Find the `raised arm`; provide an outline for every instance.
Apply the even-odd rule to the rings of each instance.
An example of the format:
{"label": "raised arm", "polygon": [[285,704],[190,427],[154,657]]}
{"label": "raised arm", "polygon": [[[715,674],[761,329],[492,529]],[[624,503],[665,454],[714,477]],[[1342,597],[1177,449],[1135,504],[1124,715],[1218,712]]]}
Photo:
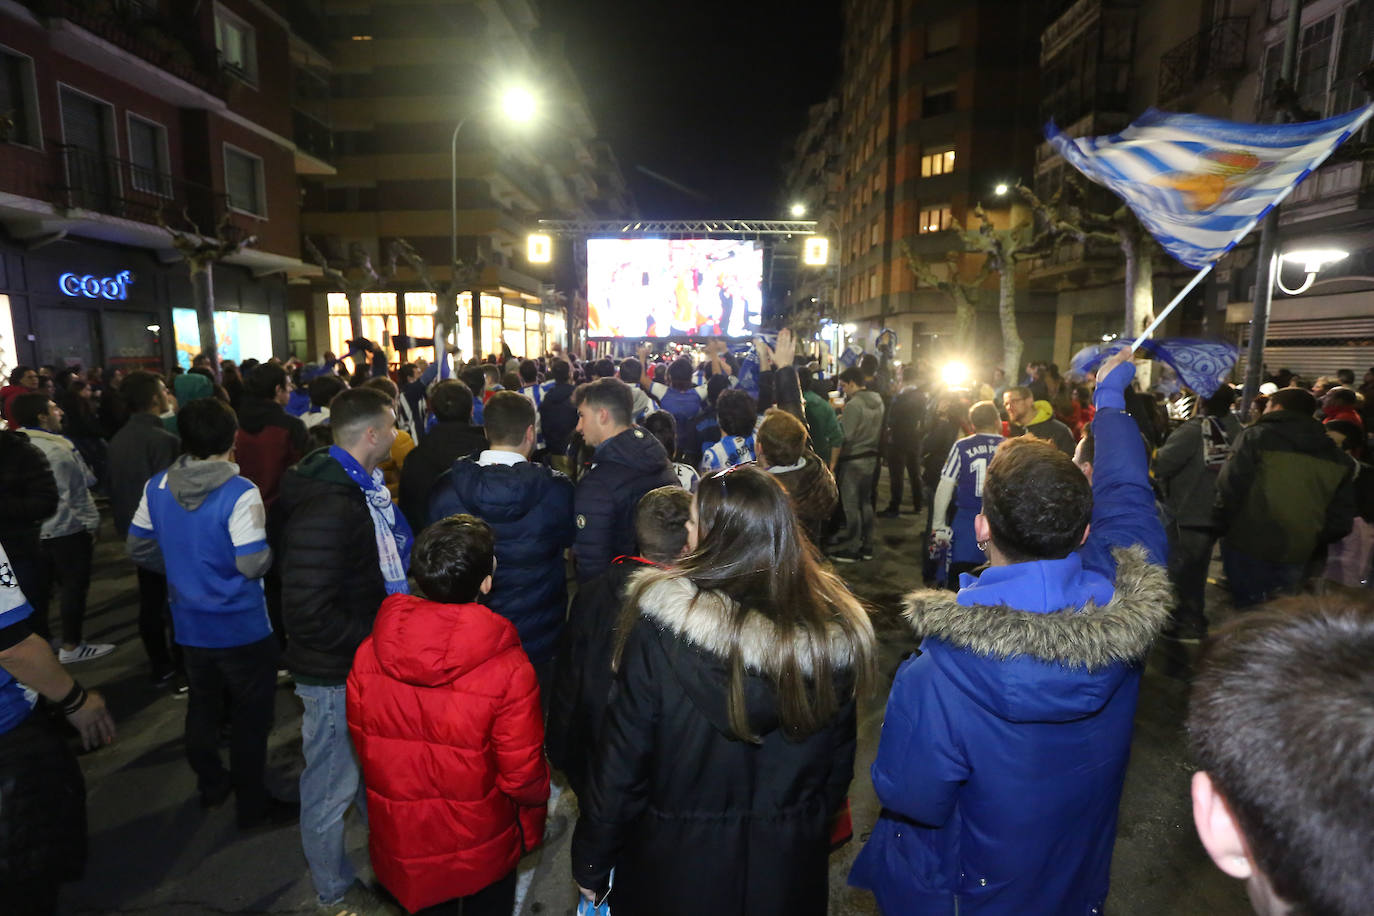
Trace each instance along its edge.
{"label": "raised arm", "polygon": [[1123,348],[1099,369],[1095,401],[1097,411],[1092,426],[1095,442],[1092,484],[1093,504],[1090,533],[1082,551],[1084,565],[1111,577],[1115,574],[1114,548],[1141,545],[1147,549],[1151,562],[1162,564],[1167,563],[1167,541],[1158,513],[1148,474],[1148,456],[1136,423],[1125,410],[1124,392],[1135,374],[1130,348]]}

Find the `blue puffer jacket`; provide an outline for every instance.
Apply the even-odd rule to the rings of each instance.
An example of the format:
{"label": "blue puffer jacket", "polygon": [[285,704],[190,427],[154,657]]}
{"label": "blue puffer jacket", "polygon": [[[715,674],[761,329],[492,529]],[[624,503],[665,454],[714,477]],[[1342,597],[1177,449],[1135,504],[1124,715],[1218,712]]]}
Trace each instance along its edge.
{"label": "blue puffer jacket", "polygon": [[638,426],[633,426],[602,443],[594,452],[591,467],[578,481],[575,502],[577,537],[573,547],[579,582],[585,582],[605,571],[617,556],[634,554],[636,550],[634,515],[639,500],[647,492],[658,487],[678,485],[667,455],[657,438]]}
{"label": "blue puffer jacket", "polygon": [[473,458],[462,458],[440,476],[431,493],[429,518],[438,519],[457,513],[469,513],[485,520],[495,532],[497,565],[492,590],[484,601],[493,611],[512,621],[525,651],[534,665],[552,659],[565,617],[567,600],[562,552],[574,542],[573,485],[565,475],[536,463],[479,465]]}
{"label": "blue puffer jacket", "polygon": [[1092,527],[1087,545],[1065,558],[992,567],[977,578],[965,575],[960,593],[918,592],[909,597],[907,616],[921,641],[921,654],[903,664],[895,677],[871,780],[885,809],[851,873],[850,883],[873,890],[885,915],[1084,916],[1102,912],[1144,656],[1173,604],[1163,565],[1166,547],[1148,482],[1145,451],[1133,421],[1119,408],[1120,394],[1133,372],[1123,367],[1099,387]]}

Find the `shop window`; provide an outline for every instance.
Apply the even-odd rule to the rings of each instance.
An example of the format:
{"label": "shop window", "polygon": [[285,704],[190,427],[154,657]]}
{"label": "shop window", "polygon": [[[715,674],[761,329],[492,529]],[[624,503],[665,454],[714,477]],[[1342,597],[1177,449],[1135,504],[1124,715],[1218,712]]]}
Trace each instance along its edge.
{"label": "shop window", "polygon": [[0,141],[35,147],[42,145],[32,58],[0,48]]}
{"label": "shop window", "polygon": [[128,312],[112,310],[104,310],[104,353],[106,365],[130,369],[138,368],[161,371],[163,365],[162,352],[162,331],[157,314],[149,312]]}
{"label": "shop window", "polygon": [[254,29],[243,20],[222,7],[215,6],[215,41],[221,67],[233,76],[250,84],[256,85],[258,73],[256,63],[256,41]]}
{"label": "shop window", "polygon": [[265,191],[262,159],[225,143],[224,148],[225,182],[229,208],[257,216],[265,216]]}
{"label": "shop window", "polygon": [[43,308],[34,310],[37,334],[38,363],[60,367],[77,365],[90,367],[101,364],[99,359],[100,353],[97,311],[80,309]]}
{"label": "shop window", "polygon": [[950,148],[929,153],[922,156],[921,161],[921,177],[930,177],[951,173],[954,169],[956,155],[954,149]]}
{"label": "shop window", "polygon": [[131,186],[136,190],[164,197],[172,197],[168,160],[168,150],[166,130],[161,125],[130,113],[127,118]]}
{"label": "shop window", "polygon": [[923,208],[920,212],[918,234],[926,234],[938,232],[950,229],[952,222],[952,215],[951,208],[946,204]]}

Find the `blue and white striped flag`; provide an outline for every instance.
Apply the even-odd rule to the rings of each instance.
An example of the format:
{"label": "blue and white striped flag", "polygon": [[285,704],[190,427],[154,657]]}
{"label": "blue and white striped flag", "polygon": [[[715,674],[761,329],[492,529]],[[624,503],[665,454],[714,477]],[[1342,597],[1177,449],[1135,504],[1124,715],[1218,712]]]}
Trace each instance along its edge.
{"label": "blue and white striped flag", "polygon": [[1183,264],[1198,269],[1214,262],[1247,235],[1260,219],[1374,114],[1373,105],[1332,118],[1311,122],[1284,124],[1245,124],[1195,115],[1149,110],[1119,134],[1093,138],[1069,139],[1051,123],[1046,128],[1047,139],[1079,172],[1119,194],[1163,247]]}

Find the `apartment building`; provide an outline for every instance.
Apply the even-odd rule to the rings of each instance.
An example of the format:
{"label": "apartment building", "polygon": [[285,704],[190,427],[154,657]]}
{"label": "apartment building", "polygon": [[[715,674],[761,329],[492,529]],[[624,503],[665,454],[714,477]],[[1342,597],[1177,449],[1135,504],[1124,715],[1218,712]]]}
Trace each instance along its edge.
{"label": "apartment building", "polygon": [[[855,325],[854,337],[870,344],[883,327],[896,332],[900,359],[950,357],[955,308],[945,294],[917,284],[905,251],[936,262],[961,245],[950,228],[971,223],[974,208],[981,203],[1004,226],[1011,209],[995,188],[1031,178],[1038,132],[1038,49],[1044,3],[988,0],[953,5],[919,0],[850,0],[846,3],[840,102],[840,200],[838,209],[839,311],[844,322]],[[1022,333],[1029,357],[1049,348],[1054,317],[1023,288],[1018,297]],[[1000,350],[994,278],[984,293],[976,338],[984,347],[978,354],[956,354],[992,363]],[[959,259],[960,272],[972,276],[978,266],[971,255]]]}
{"label": "apartment building", "polygon": [[[517,356],[543,354],[554,342],[567,347],[584,317],[585,299],[571,251],[558,252],[563,261],[552,267],[528,263],[525,240],[539,218],[589,218],[627,215],[633,207],[611,149],[599,139],[585,98],[555,36],[541,34],[536,6],[528,0],[461,0],[439,3],[410,0],[325,0],[333,71],[330,106],[338,173],[308,178],[304,185],[303,231],[331,261],[340,262],[359,244],[379,270],[388,260],[393,240],[404,239],[427,261],[434,285],[443,287],[450,275],[452,171],[456,169],[458,258],[482,266],[474,284],[479,295],[478,352],[499,354],[503,339]],[[364,333],[387,346],[394,359],[432,358],[432,348],[398,351],[390,344],[394,335],[432,336],[437,301],[415,272],[402,265],[379,288],[363,294]],[[347,299],[340,291],[318,282],[310,293],[315,336],[340,352],[351,333]],[[539,101],[539,115],[528,125],[509,124],[494,101],[513,84],[527,87]],[[466,354],[472,337],[471,295],[459,296],[459,341]],[[451,160],[452,133],[460,122],[455,158]]]}
{"label": "apartment building", "polygon": [[291,347],[288,319],[303,327],[304,315],[287,315],[287,282],[319,270],[301,262],[297,175],[333,171],[308,142],[300,143],[291,98],[303,71],[323,66],[323,57],[294,26],[286,4],[259,0],[223,0],[200,4],[155,0],[0,0],[0,363],[168,368],[179,358],[185,365],[201,345],[192,307],[189,271],[161,222],[185,232],[257,239],[213,268],[221,356],[264,359]]}

